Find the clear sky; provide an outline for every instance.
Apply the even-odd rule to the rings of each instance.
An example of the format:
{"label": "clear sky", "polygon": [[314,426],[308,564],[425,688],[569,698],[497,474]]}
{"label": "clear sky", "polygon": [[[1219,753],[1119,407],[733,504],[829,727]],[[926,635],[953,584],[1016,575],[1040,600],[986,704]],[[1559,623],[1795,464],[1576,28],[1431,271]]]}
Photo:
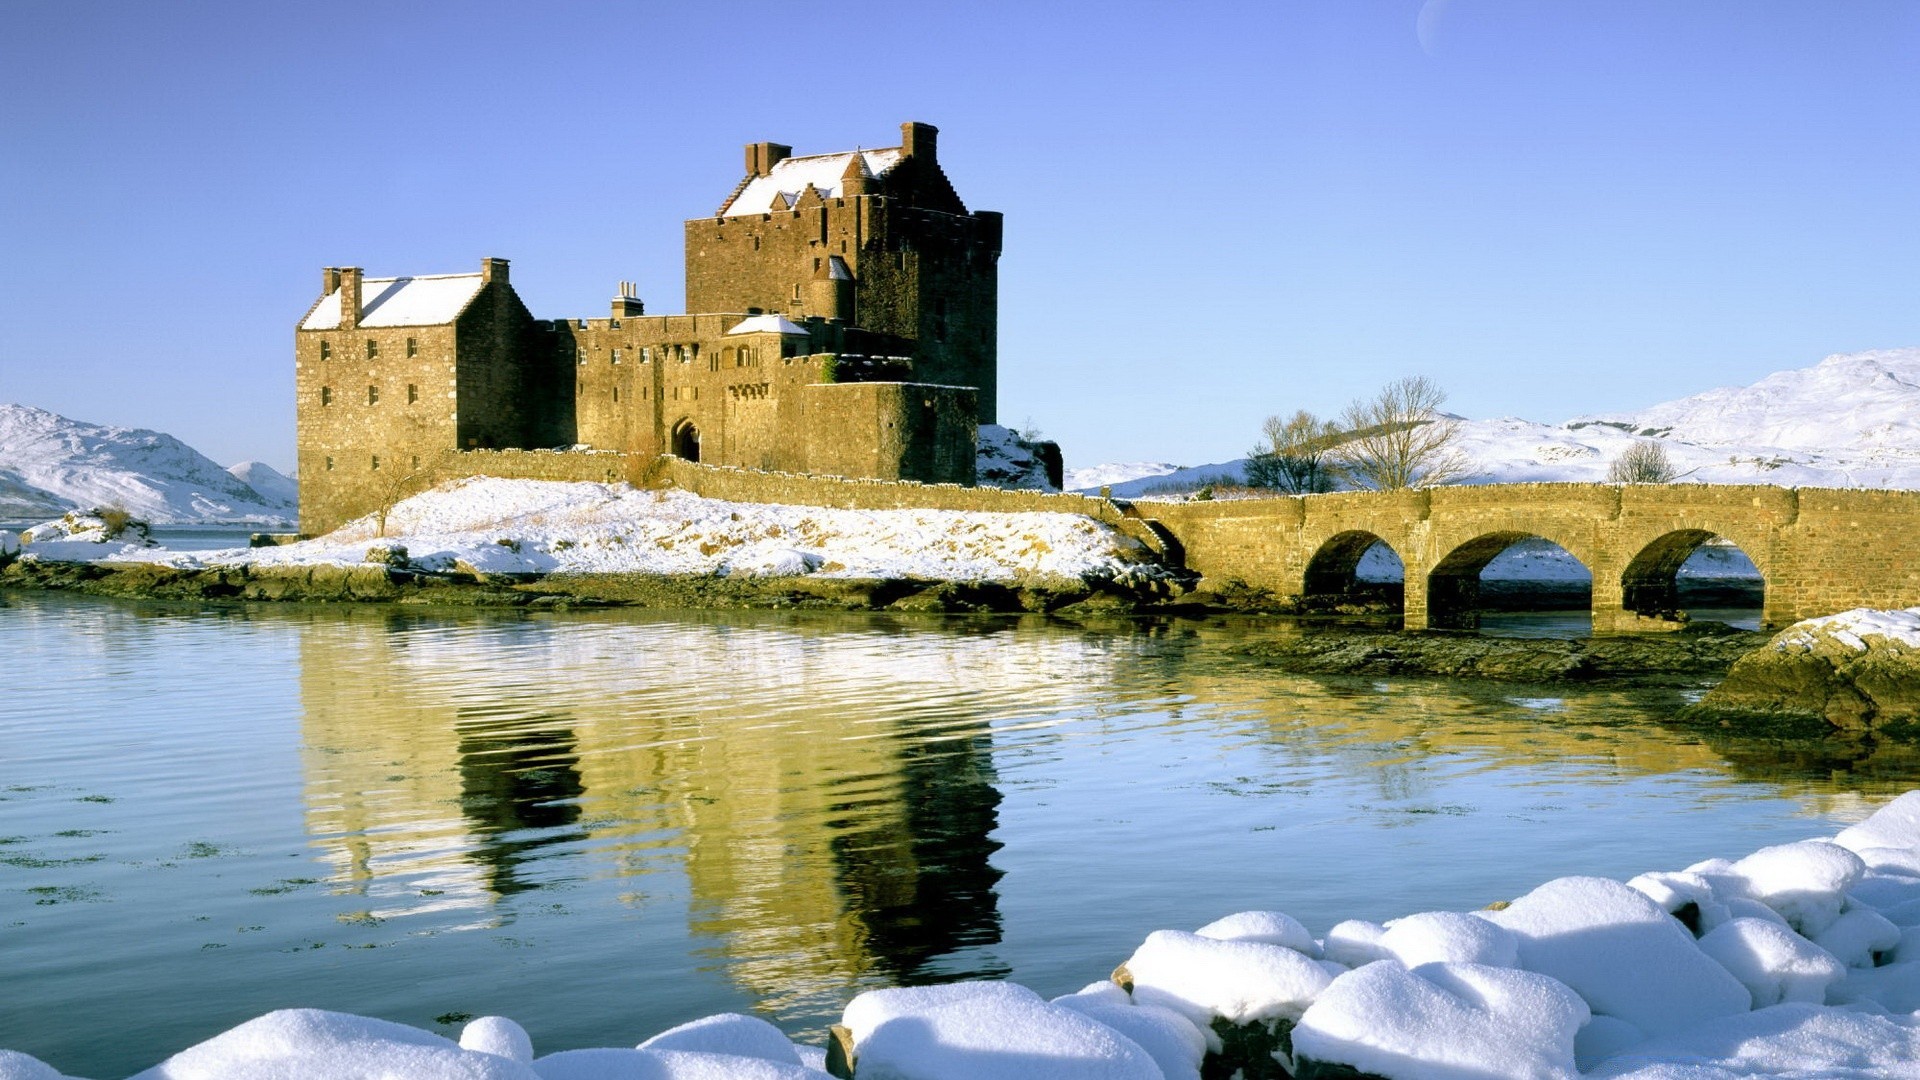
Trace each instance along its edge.
{"label": "clear sky", "polygon": [[512,259],[514,284],[538,317],[603,316],[618,280],[636,280],[653,313],[682,311],[681,220],[713,212],[741,175],[741,144],[772,139],[807,153],[896,144],[901,120],[939,125],[941,163],[969,207],[1006,213],[1000,289],[1000,416],[1061,440],[1070,466],[1124,460],[1215,461],[1244,453],[1264,415],[1303,407],[1327,414],[1400,374],[1428,374],[1450,390],[1453,412],[1550,420],[1656,402],[1858,349],[1920,344],[1920,7],[1910,0],[1309,0],[1261,3],[360,3],[106,3],[69,0],[0,5],[0,397],[91,421],[165,429],[226,464],[250,458],[292,469],[291,328],[317,296],[323,265],[362,265],[371,276],[476,270],[483,255]]}

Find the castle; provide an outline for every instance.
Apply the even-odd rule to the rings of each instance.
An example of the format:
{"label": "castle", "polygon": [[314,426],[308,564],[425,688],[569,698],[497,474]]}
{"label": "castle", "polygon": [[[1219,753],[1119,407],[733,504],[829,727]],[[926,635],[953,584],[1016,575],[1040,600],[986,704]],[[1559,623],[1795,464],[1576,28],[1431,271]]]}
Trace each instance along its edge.
{"label": "castle", "polygon": [[668,453],[691,461],[850,477],[973,484],[977,424],[994,422],[1000,213],[967,210],[937,163],[936,127],[907,122],[898,147],[794,157],[788,145],[748,143],[745,174],[713,215],[685,221],[686,315],[647,315],[631,284],[622,283],[607,318],[536,320],[511,288],[507,260],[485,258],[478,273],[368,279],[358,267],[325,269],[322,295],[297,326],[295,346],[301,533],[321,534],[448,475],[487,474],[490,450],[616,451],[643,461]]}

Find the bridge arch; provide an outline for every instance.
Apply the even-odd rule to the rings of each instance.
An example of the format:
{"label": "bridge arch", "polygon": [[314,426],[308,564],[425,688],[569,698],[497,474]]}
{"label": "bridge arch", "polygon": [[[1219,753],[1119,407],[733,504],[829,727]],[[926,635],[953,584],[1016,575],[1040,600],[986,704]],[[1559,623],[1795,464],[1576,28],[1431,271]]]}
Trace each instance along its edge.
{"label": "bridge arch", "polygon": [[1426,586],[1426,626],[1435,629],[1473,630],[1479,627],[1482,572],[1499,556],[1523,541],[1541,540],[1565,552],[1591,573],[1591,563],[1568,545],[1553,537],[1534,532],[1505,530],[1480,534],[1454,546],[1428,572]]}
{"label": "bridge arch", "polygon": [[1631,615],[1660,620],[1677,620],[1692,605],[1683,593],[1680,569],[1712,541],[1722,540],[1753,564],[1758,575],[1762,601],[1756,607],[1764,607],[1765,574],[1749,553],[1735,541],[1703,528],[1682,528],[1667,532],[1644,544],[1628,563],[1621,576],[1622,606]]}
{"label": "bridge arch", "polygon": [[1404,580],[1405,564],[1398,551],[1381,536],[1365,529],[1354,529],[1337,533],[1323,541],[1310,558],[1305,569],[1301,593],[1303,606],[1310,609],[1327,608],[1343,604],[1359,604],[1401,607],[1403,587],[1401,582],[1361,580],[1359,573],[1363,559],[1376,548],[1382,549],[1401,565]]}

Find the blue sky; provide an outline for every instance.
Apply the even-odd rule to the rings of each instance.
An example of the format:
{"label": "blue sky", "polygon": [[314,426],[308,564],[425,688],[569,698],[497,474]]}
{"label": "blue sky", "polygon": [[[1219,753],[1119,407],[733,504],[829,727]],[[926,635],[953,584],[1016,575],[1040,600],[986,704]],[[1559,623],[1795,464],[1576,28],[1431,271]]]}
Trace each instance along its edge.
{"label": "blue sky", "polygon": [[468,271],[485,255],[512,259],[514,283],[538,316],[601,316],[618,280],[637,280],[652,312],[681,311],[681,220],[712,212],[741,175],[741,144],[765,138],[806,153],[896,143],[901,120],[938,124],[942,162],[968,206],[1007,214],[1001,273],[1001,419],[1058,437],[1072,466],[1120,460],[1214,461],[1242,454],[1266,414],[1303,407],[1327,414],[1400,374],[1427,374],[1449,389],[1454,412],[1547,420],[1653,403],[1858,349],[1920,343],[1920,4],[1687,0],[1304,0],[1292,3],[538,3],[117,4],[76,1],[0,8],[0,395],[86,420],[169,430],[219,460],[293,465],[292,326],[316,296],[322,265],[363,265],[371,275]]}

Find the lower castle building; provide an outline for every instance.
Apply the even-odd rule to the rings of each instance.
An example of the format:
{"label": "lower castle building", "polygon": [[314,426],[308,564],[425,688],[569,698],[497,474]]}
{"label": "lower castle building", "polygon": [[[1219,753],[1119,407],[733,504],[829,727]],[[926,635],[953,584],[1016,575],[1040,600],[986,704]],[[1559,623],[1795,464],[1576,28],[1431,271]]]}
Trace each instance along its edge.
{"label": "lower castle building", "polygon": [[648,315],[632,287],[623,282],[606,318],[536,319],[512,289],[506,259],[484,259],[478,273],[368,279],[359,268],[326,268],[321,295],[295,330],[301,532],[318,535],[449,476],[486,474],[491,450],[619,451],[642,460],[669,453],[692,461],[841,476],[972,484],[977,425],[994,421],[1000,214],[967,211],[936,162],[936,128],[909,122],[898,147],[799,157],[779,143],[748,144],[745,175],[713,216],[686,221],[686,309],[695,315]]}

